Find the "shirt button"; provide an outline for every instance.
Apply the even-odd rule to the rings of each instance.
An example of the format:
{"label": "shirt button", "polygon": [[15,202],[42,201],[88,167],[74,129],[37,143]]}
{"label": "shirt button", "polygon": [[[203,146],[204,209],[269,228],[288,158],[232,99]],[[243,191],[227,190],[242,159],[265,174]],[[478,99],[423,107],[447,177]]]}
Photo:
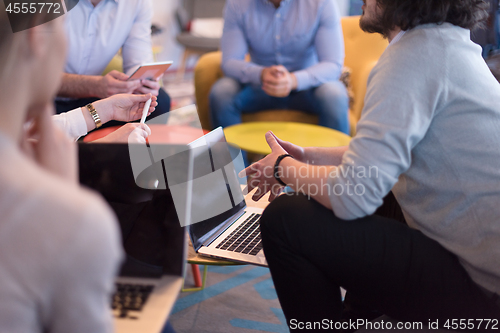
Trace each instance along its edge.
{"label": "shirt button", "polygon": [[276,35],[275,37],[278,41],[280,39],[280,35]]}
{"label": "shirt button", "polygon": [[278,12],[276,15],[276,18],[280,18],[281,16],[280,12],[279,14]]}

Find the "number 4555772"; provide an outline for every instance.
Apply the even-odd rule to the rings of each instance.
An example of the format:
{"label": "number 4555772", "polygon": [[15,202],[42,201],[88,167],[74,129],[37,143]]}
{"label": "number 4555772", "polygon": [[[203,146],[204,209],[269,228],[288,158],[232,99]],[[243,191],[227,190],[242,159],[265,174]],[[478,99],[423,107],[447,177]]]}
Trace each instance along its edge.
{"label": "number 4555772", "polygon": [[487,329],[498,330],[498,319],[467,319],[469,320],[463,319],[448,319],[443,326],[448,329],[455,330],[465,330],[482,329],[480,328]]}
{"label": "number 4555772", "polygon": [[46,13],[51,13],[60,14],[61,4],[59,3],[34,3],[9,3],[6,9],[6,12],[16,14],[21,13],[25,14],[29,13],[33,14],[37,13],[41,13],[45,10]]}

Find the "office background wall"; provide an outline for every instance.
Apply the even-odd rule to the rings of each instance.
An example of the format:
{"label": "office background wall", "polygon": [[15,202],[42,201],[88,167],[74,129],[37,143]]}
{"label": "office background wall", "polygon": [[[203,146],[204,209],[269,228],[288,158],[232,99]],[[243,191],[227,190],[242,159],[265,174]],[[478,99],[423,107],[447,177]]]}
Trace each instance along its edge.
{"label": "office background wall", "polygon": [[[156,60],[161,61],[172,60],[175,62],[171,69],[175,69],[179,63],[182,55],[183,49],[176,41],[175,37],[179,30],[175,16],[175,13],[182,0],[152,0],[154,9],[153,16],[153,23],[162,29],[161,33],[153,37],[153,44],[161,47],[161,51],[158,55]],[[361,2],[361,0],[335,0],[342,16],[351,14],[351,3]],[[187,68],[194,66],[196,59],[192,59]]]}

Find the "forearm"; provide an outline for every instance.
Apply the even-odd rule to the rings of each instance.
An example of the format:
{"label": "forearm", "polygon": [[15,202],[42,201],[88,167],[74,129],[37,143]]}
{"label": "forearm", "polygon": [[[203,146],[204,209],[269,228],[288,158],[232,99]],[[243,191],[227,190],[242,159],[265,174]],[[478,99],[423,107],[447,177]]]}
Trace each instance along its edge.
{"label": "forearm", "polygon": [[[104,124],[113,119],[113,109],[109,102],[110,99],[102,99],[104,100],[99,100],[92,103],[100,119],[102,124]],[[95,122],[91,115],[89,111],[86,107],[81,107],[81,109],[87,128],[88,133],[96,127]]]}
{"label": "forearm", "polygon": [[331,172],[335,170],[336,166],[320,165],[314,165],[303,163],[291,158],[284,158],[280,164],[280,179],[296,192],[298,193],[302,193],[314,199],[328,209],[333,209],[330,200],[330,186],[328,182],[328,178]]}
{"label": "forearm", "polygon": [[264,67],[244,60],[228,59],[223,62],[222,68],[225,75],[236,79],[244,84],[251,83],[249,84],[260,85],[261,83],[261,79],[262,71]]}
{"label": "forearm", "polygon": [[338,147],[312,147],[304,148],[304,155],[303,159],[306,163],[316,165],[324,165],[337,166],[342,163],[342,158],[344,154],[347,150],[349,146],[342,146]]}
{"label": "forearm", "polygon": [[82,75],[74,74],[70,74],[64,73],[63,76],[61,85],[57,96],[64,97],[80,98],[95,97],[100,97],[100,86],[101,76]]}
{"label": "forearm", "polygon": [[293,72],[297,80],[297,90],[299,91],[308,89],[319,86],[324,83],[329,82],[335,81],[339,79],[341,74],[342,66],[338,64],[331,62],[321,62],[317,64],[305,69]]}

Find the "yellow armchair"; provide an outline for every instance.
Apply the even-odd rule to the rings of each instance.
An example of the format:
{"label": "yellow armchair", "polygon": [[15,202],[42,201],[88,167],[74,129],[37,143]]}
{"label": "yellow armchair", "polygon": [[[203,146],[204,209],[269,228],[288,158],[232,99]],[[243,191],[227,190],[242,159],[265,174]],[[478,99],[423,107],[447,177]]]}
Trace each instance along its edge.
{"label": "yellow armchair", "polygon": [[[354,102],[349,115],[352,135],[355,133],[355,125],[360,116],[364,103],[364,97],[366,90],[366,85],[369,73],[389,43],[377,34],[368,34],[359,29],[359,16],[345,17],[341,21],[343,30],[345,47],[345,66],[351,70],[351,84],[354,95]],[[203,129],[211,130],[209,103],[209,96],[212,85],[224,75],[221,69],[221,51],[204,54],[199,60],[194,71],[195,94],[199,116]],[[317,116],[294,110],[263,110],[263,111],[242,116],[243,122],[256,121],[287,121],[317,124]]]}

